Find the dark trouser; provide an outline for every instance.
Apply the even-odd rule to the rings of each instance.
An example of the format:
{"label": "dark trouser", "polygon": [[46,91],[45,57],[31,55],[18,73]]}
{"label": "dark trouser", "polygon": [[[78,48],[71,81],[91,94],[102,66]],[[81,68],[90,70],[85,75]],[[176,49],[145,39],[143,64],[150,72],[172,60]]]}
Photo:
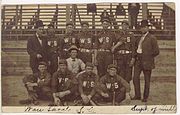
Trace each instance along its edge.
{"label": "dark trouser", "polygon": [[134,69],[134,73],[133,82],[135,89],[135,96],[137,97],[141,97],[140,81],[140,77],[141,71],[143,71],[145,83],[144,88],[144,96],[143,94],[144,99],[147,99],[149,95],[150,83],[151,74],[152,70],[145,70],[143,67],[142,63],[142,59],[139,55],[138,58],[136,61]]}
{"label": "dark trouser", "polygon": [[138,14],[133,14],[135,15],[130,14],[132,15],[129,15],[130,27],[131,30],[133,27],[133,25],[136,29],[137,27],[137,18]]}
{"label": "dark trouser", "polygon": [[79,57],[84,63],[91,62],[92,62],[92,53],[88,52],[79,52]]}
{"label": "dark trouser", "polygon": [[132,80],[132,67],[129,66],[130,62],[132,58],[131,54],[120,54],[115,57],[119,56],[118,57],[117,62],[118,70],[117,71],[118,75],[119,75],[125,79],[128,83]]}
{"label": "dark trouser", "polygon": [[53,74],[53,73],[57,71],[58,67],[58,54],[54,53],[50,54],[49,53],[48,60],[49,62],[50,60],[50,64],[48,70],[51,74],[52,76]]}
{"label": "dark trouser", "polygon": [[47,60],[43,58],[38,59],[37,57],[31,56],[30,59],[30,66],[32,70],[33,73],[37,73],[39,70],[38,71],[38,66],[39,62],[44,61],[47,63]]}
{"label": "dark trouser", "polygon": [[72,93],[70,94],[65,96],[61,98],[59,98],[63,101],[74,101],[77,97],[78,96],[74,93]]}
{"label": "dark trouser", "polygon": [[28,82],[32,82],[32,78],[29,78],[32,76],[25,76],[23,79],[23,81],[28,92],[29,97],[33,100],[42,99],[49,100],[53,100],[51,89],[51,88],[47,86],[40,86],[42,87],[37,86],[29,87],[25,84]]}
{"label": "dark trouser", "polygon": [[101,96],[102,101],[105,102],[112,102],[113,104],[113,98],[114,96],[113,95],[115,94],[115,102],[117,103],[121,103],[126,97],[126,90],[123,86],[121,89],[121,90],[114,93],[112,92],[108,93],[109,95],[109,97],[107,98]]}
{"label": "dark trouser", "polygon": [[31,88],[33,89],[30,89],[29,86],[28,88],[26,84],[25,86],[28,92],[29,97],[33,100],[41,99],[46,100],[51,100],[52,102],[53,99],[50,87],[46,86],[40,87],[35,86]]}
{"label": "dark trouser", "polygon": [[108,65],[113,63],[113,57],[111,52],[102,52],[98,51],[97,58],[98,67],[97,65],[98,73],[98,75],[101,77],[106,74]]}

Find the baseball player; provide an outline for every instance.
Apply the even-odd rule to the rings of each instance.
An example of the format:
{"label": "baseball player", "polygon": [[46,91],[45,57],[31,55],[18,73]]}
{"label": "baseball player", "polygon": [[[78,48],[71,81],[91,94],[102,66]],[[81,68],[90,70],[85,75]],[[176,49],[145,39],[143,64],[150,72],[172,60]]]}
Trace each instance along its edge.
{"label": "baseball player", "polygon": [[78,48],[79,46],[79,41],[76,34],[74,32],[74,26],[72,22],[70,22],[66,24],[66,33],[60,40],[60,50],[61,54],[60,58],[67,59],[69,56],[68,49],[73,45],[77,46]]}
{"label": "baseball player", "polygon": [[47,55],[49,63],[49,68],[48,68],[52,76],[53,74],[53,73],[57,71],[58,65],[58,58],[60,45],[60,41],[59,39],[55,34],[54,26],[51,24],[48,25],[47,34]]}
{"label": "baseball player", "polygon": [[47,72],[47,63],[43,62],[40,62],[38,66],[39,72],[32,75],[26,76],[23,78],[23,83],[24,83],[26,88],[28,92],[29,99],[25,100],[21,100],[20,103],[23,104],[27,104],[34,103],[32,104],[37,105],[39,104],[38,99],[38,98],[41,99],[47,99],[52,101],[53,97],[52,99],[52,93],[50,87],[50,83],[51,77],[50,73]]}
{"label": "baseball player", "polygon": [[80,33],[78,34],[79,44],[79,58],[83,60],[82,61],[86,63],[87,62],[92,62],[92,57],[93,49],[94,39],[95,39],[93,34],[92,33],[88,31],[89,27],[89,26],[88,22],[82,22],[81,25],[81,29],[82,29]]}
{"label": "baseball player", "polygon": [[97,48],[97,57],[96,55],[97,64],[98,74],[101,78],[104,74],[105,76],[107,66],[112,63],[113,63],[113,57],[111,51],[111,49],[115,40],[115,34],[108,29],[108,28],[110,25],[110,21],[107,19],[106,19],[102,20],[102,22],[103,30],[99,33],[97,34],[95,44],[95,48]]}
{"label": "baseball player", "polygon": [[74,100],[76,96],[75,92],[77,92],[78,84],[77,80],[76,80],[75,76],[73,76],[72,72],[67,69],[67,61],[64,59],[60,59],[59,62],[59,66],[58,71],[53,74],[51,85],[53,94],[54,104],[57,105],[67,105],[67,101],[74,101]]}
{"label": "baseball player", "polygon": [[116,73],[117,71],[117,66],[113,64],[109,64],[107,70],[107,74],[100,78],[100,82],[98,86],[100,88],[97,90],[101,97],[102,97],[103,101],[108,102],[112,102],[113,105],[120,104],[123,100],[127,99],[125,100],[130,100],[130,94],[129,96],[130,88],[130,87],[128,83],[120,76]]}
{"label": "baseball player", "polygon": [[135,50],[135,38],[133,33],[128,31],[129,25],[128,21],[124,20],[122,22],[122,31],[119,32],[116,38],[117,38],[116,44],[112,47],[112,52],[116,53],[115,54],[115,58],[117,61],[118,69],[117,73],[121,76],[129,83],[132,79],[132,68],[134,64],[135,60],[134,55],[133,57]]}
{"label": "baseball player", "polygon": [[79,92],[81,97],[84,105],[93,105],[92,102],[93,99],[92,99],[96,92],[96,89],[95,89],[97,85],[98,79],[99,78],[94,72],[93,74],[93,69],[94,65],[92,63],[88,62],[87,61],[85,71],[81,72],[78,76],[78,78]]}

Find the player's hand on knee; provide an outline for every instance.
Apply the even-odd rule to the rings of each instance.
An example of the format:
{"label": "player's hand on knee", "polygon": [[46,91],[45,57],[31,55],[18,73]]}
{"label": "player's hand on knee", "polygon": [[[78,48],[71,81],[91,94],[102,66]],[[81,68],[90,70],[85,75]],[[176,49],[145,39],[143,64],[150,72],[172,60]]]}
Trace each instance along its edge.
{"label": "player's hand on knee", "polygon": [[110,97],[109,96],[109,94],[107,93],[102,92],[101,95],[106,98]]}

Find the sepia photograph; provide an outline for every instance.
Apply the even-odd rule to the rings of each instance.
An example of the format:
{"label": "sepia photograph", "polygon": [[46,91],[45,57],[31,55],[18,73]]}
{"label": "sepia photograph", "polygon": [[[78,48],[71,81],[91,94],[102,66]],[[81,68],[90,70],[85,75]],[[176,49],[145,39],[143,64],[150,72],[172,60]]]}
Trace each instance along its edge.
{"label": "sepia photograph", "polygon": [[176,3],[172,2],[121,2],[73,3],[30,4],[1,4],[1,96],[2,112],[41,112],[74,113],[140,113],[176,113],[177,109],[176,82],[176,23],[175,19],[176,13],[175,9]]}

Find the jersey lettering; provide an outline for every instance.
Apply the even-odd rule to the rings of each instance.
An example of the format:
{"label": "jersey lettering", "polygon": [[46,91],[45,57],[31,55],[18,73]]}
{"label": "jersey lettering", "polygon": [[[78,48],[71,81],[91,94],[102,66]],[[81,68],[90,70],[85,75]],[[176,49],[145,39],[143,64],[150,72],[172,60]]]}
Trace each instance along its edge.
{"label": "jersey lettering", "polygon": [[83,87],[86,87],[87,83],[87,81],[83,81]]}
{"label": "jersey lettering", "polygon": [[57,41],[54,41],[54,46],[57,46]]}
{"label": "jersey lettering", "polygon": [[84,44],[85,43],[85,39],[81,38],[83,39],[80,39],[80,42]]}
{"label": "jersey lettering", "polygon": [[87,43],[91,43],[91,38],[88,38],[87,41]]}
{"label": "jersey lettering", "polygon": [[105,37],[106,42],[109,43],[110,42],[110,38],[109,37]]}
{"label": "jersey lettering", "polygon": [[114,84],[115,89],[118,89],[119,87],[118,83],[117,82],[115,83]]}
{"label": "jersey lettering", "polygon": [[127,37],[127,42],[130,42],[130,37]]}
{"label": "jersey lettering", "polygon": [[101,44],[103,41],[103,37],[102,37],[98,39]]}
{"label": "jersey lettering", "polygon": [[69,41],[69,38],[65,38],[64,41],[66,43],[70,42]]}
{"label": "jersey lettering", "polygon": [[94,81],[91,81],[91,87],[94,87]]}
{"label": "jersey lettering", "polygon": [[111,87],[111,83],[106,83],[107,90],[108,89],[112,88]]}

